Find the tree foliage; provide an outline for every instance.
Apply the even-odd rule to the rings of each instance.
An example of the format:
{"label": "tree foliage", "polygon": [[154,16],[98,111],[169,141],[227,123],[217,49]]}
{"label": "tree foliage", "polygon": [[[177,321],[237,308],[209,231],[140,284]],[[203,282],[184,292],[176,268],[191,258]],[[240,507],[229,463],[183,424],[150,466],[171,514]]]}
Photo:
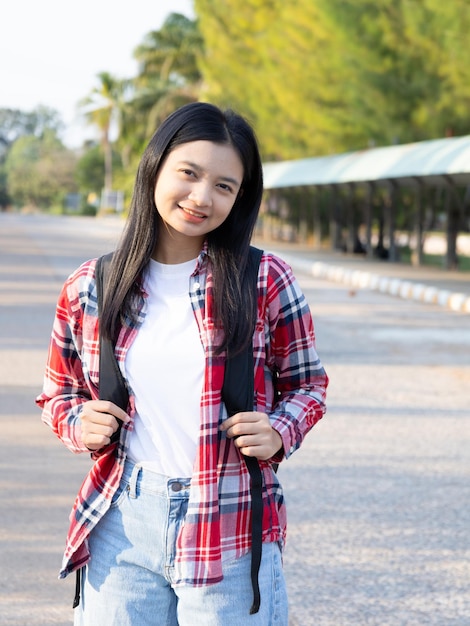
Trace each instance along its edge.
{"label": "tree foliage", "polygon": [[[98,83],[85,100],[89,121],[99,127],[106,160],[106,186],[111,188],[112,148],[120,154],[124,169],[114,173],[121,189],[131,190],[137,162],[147,141],[164,117],[180,105],[197,100],[208,100],[225,107],[231,107],[246,115],[256,128],[264,160],[300,158],[425,139],[470,133],[470,66],[466,44],[470,30],[470,4],[463,0],[325,0],[224,0],[195,0],[196,21],[174,12],[159,30],[149,31],[133,54],[138,62],[138,75],[121,80],[104,71],[98,77]],[[37,147],[50,129],[58,136],[60,121],[54,111],[42,108],[30,113],[0,109],[0,204],[8,197],[4,182],[16,179],[10,169],[7,177],[5,162],[10,150],[23,154],[33,178],[39,175],[31,163],[44,160],[44,145]],[[79,176],[92,180],[89,164],[96,161],[96,153],[82,163]],[[19,177],[12,188],[26,190]],[[113,126],[117,131],[116,142],[111,138]],[[18,159],[13,153],[12,159],[18,172]]]}
{"label": "tree foliage", "polygon": [[87,97],[83,99],[81,103],[82,109],[89,122],[99,128],[101,145],[103,151],[105,168],[103,185],[106,190],[112,190],[113,168],[113,149],[110,134],[113,123],[117,126],[119,132],[125,107],[125,93],[128,81],[118,79],[107,72],[102,72],[97,75],[98,83]]}
{"label": "tree foliage", "polygon": [[345,66],[341,49],[337,45],[336,25],[326,10],[322,1],[300,0],[295,5],[278,0],[252,0],[242,5],[238,0],[230,0],[222,4],[211,0],[195,0],[205,44],[206,54],[202,62],[205,89],[204,96],[226,106],[233,106],[254,120],[265,156],[269,158],[294,158],[308,155],[341,151],[345,143],[358,144],[363,140],[362,131],[348,113],[347,93],[351,90],[350,75]]}
{"label": "tree foliage", "polygon": [[16,141],[21,137],[28,136],[40,139],[51,133],[56,137],[63,128],[63,124],[57,111],[41,105],[34,110],[28,112],[16,109],[0,109],[0,207],[7,207],[14,199],[8,182],[7,165],[8,155]]}
{"label": "tree foliage", "polygon": [[75,157],[70,151],[66,149],[57,137],[52,131],[46,131],[41,138],[33,135],[25,135],[16,140],[7,157],[5,167],[9,193],[19,205],[30,205],[41,208],[47,208],[61,203],[66,193],[77,190],[74,178],[75,166]]}
{"label": "tree foliage", "polygon": [[104,172],[105,172],[103,152],[97,144],[88,148],[78,160],[76,166],[75,177],[80,191],[86,194],[93,193],[99,196],[103,188]]}
{"label": "tree foliage", "polygon": [[10,109],[4,108],[0,109],[0,144],[3,148],[8,147],[19,137],[25,135],[34,135],[40,138],[46,131],[51,130],[58,134],[64,128],[58,112],[53,109],[39,105],[35,110],[28,112],[16,109]]}
{"label": "tree foliage", "polygon": [[145,36],[143,42],[134,50],[134,57],[138,62],[138,73],[132,82],[133,94],[129,104],[127,118],[122,139],[128,143],[134,153],[141,151],[161,121],[177,107],[198,99],[201,77],[197,62],[198,57],[202,49],[202,40],[196,22],[177,12],[168,17],[159,31],[151,31]]}
{"label": "tree foliage", "polygon": [[470,7],[467,3],[455,0],[444,3],[433,0],[331,0],[325,7],[338,26],[341,47],[346,53],[345,58],[364,96],[355,102],[352,110],[364,126],[370,139],[376,144],[401,143],[469,132],[470,128],[467,115],[462,112],[468,110],[469,98],[468,80],[470,71],[465,47],[470,17]]}
{"label": "tree foliage", "polygon": [[266,158],[286,159],[345,151],[369,146],[412,141],[470,132],[468,112],[470,101],[470,67],[466,44],[470,25],[470,5],[464,0],[370,0],[299,0],[295,3],[278,0],[227,0],[223,3],[212,0],[194,0],[205,47],[205,55],[201,62],[204,89],[201,95],[224,106],[233,106],[250,117],[255,123]]}

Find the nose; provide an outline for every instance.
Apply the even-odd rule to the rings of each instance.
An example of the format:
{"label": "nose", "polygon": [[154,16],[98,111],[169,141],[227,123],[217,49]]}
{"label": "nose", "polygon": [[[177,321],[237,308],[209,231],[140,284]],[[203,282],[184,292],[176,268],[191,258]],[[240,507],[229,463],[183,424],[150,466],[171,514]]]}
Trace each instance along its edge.
{"label": "nose", "polygon": [[199,181],[193,185],[190,193],[188,197],[195,205],[200,207],[212,205],[212,190],[210,184],[203,181]]}

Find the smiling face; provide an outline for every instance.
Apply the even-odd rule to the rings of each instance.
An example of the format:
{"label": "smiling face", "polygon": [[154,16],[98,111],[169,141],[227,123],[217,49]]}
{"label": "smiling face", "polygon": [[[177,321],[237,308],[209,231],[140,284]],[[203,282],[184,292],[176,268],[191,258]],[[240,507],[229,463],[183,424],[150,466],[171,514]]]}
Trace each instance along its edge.
{"label": "smiling face", "polygon": [[244,173],[242,162],[235,149],[229,144],[221,144],[201,140],[179,145],[168,154],[157,176],[154,198],[158,213],[163,223],[163,227],[159,229],[159,235],[153,258],[161,262],[170,264],[183,262],[197,257],[207,234],[221,225],[229,215],[240,191]]}

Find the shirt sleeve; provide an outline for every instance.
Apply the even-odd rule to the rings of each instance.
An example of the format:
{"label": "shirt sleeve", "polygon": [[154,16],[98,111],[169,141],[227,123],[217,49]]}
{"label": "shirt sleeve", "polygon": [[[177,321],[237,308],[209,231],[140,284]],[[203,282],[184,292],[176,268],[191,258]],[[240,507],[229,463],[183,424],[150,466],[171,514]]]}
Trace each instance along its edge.
{"label": "shirt sleeve", "polygon": [[[85,263],[65,283],[58,299],[45,370],[43,390],[36,400],[37,405],[42,409],[42,419],[73,453],[89,452],[81,438],[81,425],[80,414],[82,406],[85,402],[97,398],[97,389],[90,382],[90,353],[96,355],[98,351],[97,341],[93,336],[97,326],[96,317],[86,320],[86,304],[88,297],[89,276],[94,269]],[[83,326],[88,325],[91,335],[84,350]],[[83,360],[88,353],[86,368]]]}
{"label": "shirt sleeve", "polygon": [[[267,301],[271,342],[269,358],[269,365],[275,376],[274,383],[277,399],[270,416],[272,426],[282,437],[284,458],[288,458],[293,452],[299,448],[306,434],[322,417],[326,410],[325,400],[328,378],[316,351],[314,325],[307,301],[289,266],[277,257],[271,256],[267,284]],[[277,457],[272,460],[277,463],[281,459]]]}

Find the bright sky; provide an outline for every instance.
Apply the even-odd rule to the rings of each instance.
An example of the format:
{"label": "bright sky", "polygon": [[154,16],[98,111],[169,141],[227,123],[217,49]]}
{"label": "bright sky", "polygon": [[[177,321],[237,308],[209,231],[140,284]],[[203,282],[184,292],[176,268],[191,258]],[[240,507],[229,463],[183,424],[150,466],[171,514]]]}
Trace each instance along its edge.
{"label": "bright sky", "polygon": [[132,54],[148,32],[159,29],[169,14],[178,12],[194,18],[192,0],[85,0],[71,4],[62,0],[17,0],[6,4],[2,11],[0,43],[0,108],[12,108],[30,111],[41,104],[58,110],[68,129],[63,138],[69,146],[80,146],[84,137],[93,137],[93,131],[86,128],[80,120],[76,108],[77,102],[89,95],[96,83],[96,74],[106,71],[119,78],[136,76],[137,67]]}

